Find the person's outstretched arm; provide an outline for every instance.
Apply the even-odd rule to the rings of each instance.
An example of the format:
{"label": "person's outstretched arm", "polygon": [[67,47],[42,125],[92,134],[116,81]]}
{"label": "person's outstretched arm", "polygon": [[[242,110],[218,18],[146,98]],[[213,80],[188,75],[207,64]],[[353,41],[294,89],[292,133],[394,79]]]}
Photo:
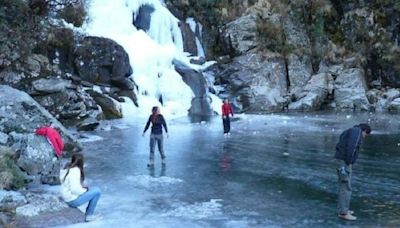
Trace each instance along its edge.
{"label": "person's outstretched arm", "polygon": [[150,125],[151,120],[151,116],[150,116],[146,124],[144,129],[143,134],[143,136],[148,129]]}
{"label": "person's outstretched arm", "polygon": [[162,125],[164,128],[166,133],[168,134],[168,130],[167,127],[166,122],[163,116],[162,117]]}

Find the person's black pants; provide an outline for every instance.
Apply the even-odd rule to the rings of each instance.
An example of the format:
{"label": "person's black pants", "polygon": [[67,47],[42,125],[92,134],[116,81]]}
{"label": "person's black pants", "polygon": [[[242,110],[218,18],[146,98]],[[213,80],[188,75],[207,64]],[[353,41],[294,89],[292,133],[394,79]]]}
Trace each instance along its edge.
{"label": "person's black pants", "polygon": [[224,134],[227,133],[231,132],[230,131],[230,120],[229,116],[227,116],[223,118],[223,124],[224,130]]}

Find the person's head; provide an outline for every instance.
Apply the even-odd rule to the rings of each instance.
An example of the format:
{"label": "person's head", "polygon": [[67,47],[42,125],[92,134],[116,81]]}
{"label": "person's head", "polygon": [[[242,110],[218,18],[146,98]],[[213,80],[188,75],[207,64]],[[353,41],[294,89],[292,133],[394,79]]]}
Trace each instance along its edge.
{"label": "person's head", "polygon": [[226,98],[222,101],[226,104],[230,102],[229,101],[228,98]]}
{"label": "person's head", "polygon": [[371,132],[371,127],[369,125],[365,123],[360,123],[362,124],[357,125],[361,128],[363,137],[365,137],[365,136],[370,134]]}
{"label": "person's head", "polygon": [[81,179],[82,183],[85,177],[84,176],[83,167],[84,163],[84,159],[83,155],[79,153],[76,153],[72,155],[71,159],[71,163],[69,164],[69,168],[79,167],[78,168],[80,169],[81,173]]}
{"label": "person's head", "polygon": [[154,106],[152,109],[152,114],[155,115],[160,113],[160,108],[158,106]]}

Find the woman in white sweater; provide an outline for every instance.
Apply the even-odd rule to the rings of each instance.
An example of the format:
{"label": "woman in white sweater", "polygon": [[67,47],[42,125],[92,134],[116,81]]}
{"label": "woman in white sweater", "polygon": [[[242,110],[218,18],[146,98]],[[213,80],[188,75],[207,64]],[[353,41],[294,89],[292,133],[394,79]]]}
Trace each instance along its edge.
{"label": "woman in white sweater", "polygon": [[77,207],[89,202],[89,203],[86,209],[85,218],[86,222],[92,221],[100,219],[100,215],[94,215],[94,211],[101,194],[99,188],[95,187],[89,189],[88,187],[84,187],[83,184],[85,178],[83,170],[84,159],[82,154],[73,154],[72,157],[71,162],[66,165],[65,168],[60,170],[60,176],[61,186],[60,190],[63,200],[71,207]]}

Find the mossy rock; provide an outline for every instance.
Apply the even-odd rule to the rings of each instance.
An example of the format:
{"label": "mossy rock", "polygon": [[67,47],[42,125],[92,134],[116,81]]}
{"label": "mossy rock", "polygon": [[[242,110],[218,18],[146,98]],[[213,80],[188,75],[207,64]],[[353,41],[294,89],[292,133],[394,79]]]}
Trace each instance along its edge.
{"label": "mossy rock", "polygon": [[0,189],[7,189],[7,190],[11,189],[16,190],[14,189],[19,189],[24,187],[26,183],[25,179],[25,175],[16,164],[15,161],[16,157],[16,153],[10,148],[8,147],[0,146]]}

